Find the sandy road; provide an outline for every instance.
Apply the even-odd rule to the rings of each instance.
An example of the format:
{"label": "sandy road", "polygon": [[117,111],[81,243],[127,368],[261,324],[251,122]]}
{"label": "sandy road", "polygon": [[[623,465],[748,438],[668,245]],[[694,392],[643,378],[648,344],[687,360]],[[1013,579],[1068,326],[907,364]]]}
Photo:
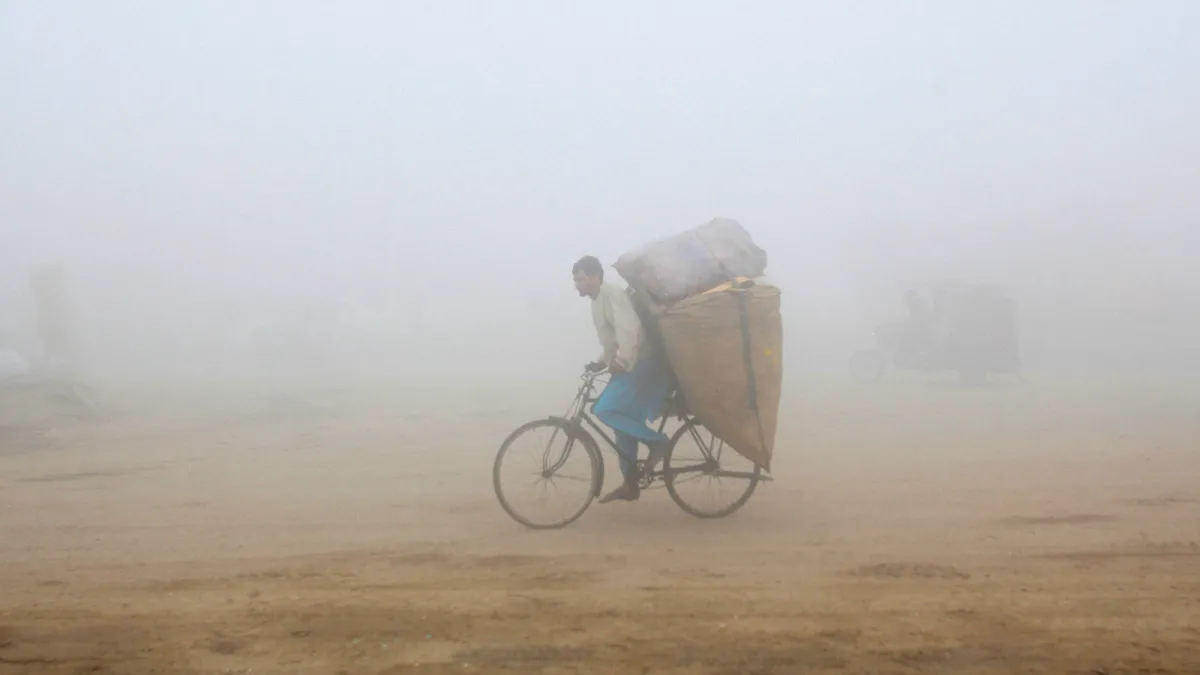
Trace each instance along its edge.
{"label": "sandy road", "polygon": [[155,405],[127,402],[106,422],[6,431],[0,444],[0,673],[724,673],[1200,673],[1200,417],[1194,390],[1159,383],[1043,382],[966,391],[915,380],[866,389],[816,382],[784,403],[793,415],[782,424],[775,483],[763,488],[743,511],[723,522],[698,521],[680,512],[661,491],[649,493],[637,504],[596,506],[567,531],[531,533],[508,521],[490,495],[490,461],[497,442],[515,425],[559,400],[543,393],[479,402],[461,418],[387,398],[219,396],[220,406],[155,395]]}

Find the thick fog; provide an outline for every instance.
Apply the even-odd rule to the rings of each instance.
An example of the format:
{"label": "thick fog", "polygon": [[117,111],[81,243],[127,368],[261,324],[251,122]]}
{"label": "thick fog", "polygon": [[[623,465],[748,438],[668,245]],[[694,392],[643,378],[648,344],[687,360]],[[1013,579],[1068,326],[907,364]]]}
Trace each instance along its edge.
{"label": "thick fog", "polygon": [[1196,365],[1200,278],[1187,264],[1197,259],[1200,206],[1200,5],[1188,2],[722,2],[188,2],[44,2],[9,0],[0,11],[0,334],[33,360],[39,353],[28,274],[38,264],[62,265],[74,296],[81,363],[89,372],[239,378],[263,373],[265,356],[252,346],[263,327],[309,311],[309,324],[332,334],[324,368],[405,378],[550,378],[573,373],[597,351],[587,306],[571,286],[570,265],[586,253],[610,263],[628,249],[721,216],[738,219],[769,253],[769,277],[783,289],[789,369],[840,368],[875,324],[903,311],[901,284],[916,279],[957,279],[1006,284],[1019,302],[1025,360],[1040,367]]}

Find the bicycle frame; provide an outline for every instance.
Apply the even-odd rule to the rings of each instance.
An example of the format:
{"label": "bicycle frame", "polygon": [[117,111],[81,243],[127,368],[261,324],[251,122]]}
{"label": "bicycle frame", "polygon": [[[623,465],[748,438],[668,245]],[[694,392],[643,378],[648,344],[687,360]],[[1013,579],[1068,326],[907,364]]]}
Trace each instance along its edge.
{"label": "bicycle frame", "polygon": [[[502,508],[515,520],[534,529],[552,529],[562,527],[578,519],[603,489],[606,462],[596,435],[620,456],[614,434],[606,431],[587,408],[601,398],[597,395],[599,372],[587,372],[565,416],[552,416],[531,420],[510,433],[501,445],[493,466],[493,488]],[[661,480],[671,499],[684,511],[699,518],[723,518],[743,507],[759,483],[773,479],[761,474],[761,467],[755,466],[752,471],[733,472],[721,470],[721,450],[725,444],[690,413],[680,392],[676,390],[660,414],[658,433],[666,432],[668,419],[677,418],[682,421],[682,426],[669,435],[661,471],[646,471],[646,459],[637,459],[638,488],[652,488],[654,480]],[[563,478],[589,483],[587,498],[576,511],[567,514],[565,519],[547,522],[533,522],[518,513],[508,501],[501,483],[501,465],[514,441],[529,431],[551,430],[551,438],[543,450],[541,473],[542,479],[552,479],[570,458],[572,451],[583,452],[591,466],[590,479],[564,472]],[[715,511],[701,509],[680,494],[675,477],[693,472],[699,477],[735,477],[749,481],[736,500]],[[681,467],[676,452],[679,441],[690,434],[700,448],[702,459],[688,461],[689,466]],[[558,450],[558,458],[550,457],[554,441],[560,433],[566,435],[566,446]],[[705,435],[713,440],[706,443]]]}
{"label": "bicycle frame", "polygon": [[[560,419],[566,422],[579,434],[590,437],[591,435],[584,429],[585,425],[598,436],[619,456],[615,435],[610,436],[604,429],[588,412],[588,406],[595,403],[599,397],[594,395],[597,385],[597,379],[602,373],[587,372],[582,377],[583,381],[566,415]],[[719,462],[713,455],[710,447],[700,436],[694,424],[689,429],[690,433],[700,449],[704,459],[702,463],[692,466],[657,471],[643,477],[644,487],[649,485],[655,479],[697,472],[714,473],[721,476],[751,479],[761,481],[769,481],[770,477],[744,472],[720,471]],[[550,476],[563,465],[570,453],[570,442],[560,458],[553,466],[547,466],[550,445],[548,445],[543,461],[545,475]],[[664,412],[656,430],[661,434],[665,431],[668,419],[674,416]],[[694,421],[689,414],[685,412],[674,415],[687,424]]]}

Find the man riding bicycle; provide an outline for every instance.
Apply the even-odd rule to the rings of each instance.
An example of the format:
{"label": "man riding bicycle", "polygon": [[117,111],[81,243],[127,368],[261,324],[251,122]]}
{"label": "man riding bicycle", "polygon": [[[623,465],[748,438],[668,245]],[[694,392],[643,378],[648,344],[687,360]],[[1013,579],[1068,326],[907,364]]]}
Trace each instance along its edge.
{"label": "man riding bicycle", "polygon": [[599,259],[586,255],[574,264],[572,271],[575,286],[581,297],[591,298],[593,320],[603,352],[599,360],[589,365],[589,370],[598,371],[607,368],[612,377],[592,408],[593,414],[602,422],[613,429],[624,481],[622,485],[600,499],[601,504],[617,500],[634,501],[639,498],[638,443],[646,443],[650,450],[646,466],[647,473],[665,456],[669,442],[665,435],[648,427],[647,423],[660,415],[671,389],[671,376],[663,355],[653,347],[629,296],[617,286],[604,282],[604,271]]}

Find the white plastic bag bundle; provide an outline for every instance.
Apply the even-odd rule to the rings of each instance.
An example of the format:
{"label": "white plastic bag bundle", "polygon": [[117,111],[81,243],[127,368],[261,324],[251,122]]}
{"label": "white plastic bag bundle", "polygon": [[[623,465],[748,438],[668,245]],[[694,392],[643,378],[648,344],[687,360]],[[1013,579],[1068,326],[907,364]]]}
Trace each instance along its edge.
{"label": "white plastic bag bundle", "polygon": [[755,244],[746,230],[734,219],[717,218],[704,225],[642,247],[620,257],[613,267],[630,286],[646,293],[658,303],[668,304],[705,291],[737,277],[757,278],[764,274],[767,262],[766,252]]}

